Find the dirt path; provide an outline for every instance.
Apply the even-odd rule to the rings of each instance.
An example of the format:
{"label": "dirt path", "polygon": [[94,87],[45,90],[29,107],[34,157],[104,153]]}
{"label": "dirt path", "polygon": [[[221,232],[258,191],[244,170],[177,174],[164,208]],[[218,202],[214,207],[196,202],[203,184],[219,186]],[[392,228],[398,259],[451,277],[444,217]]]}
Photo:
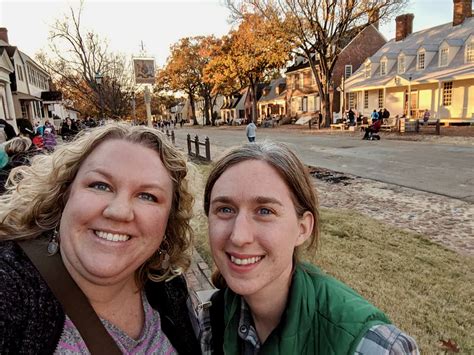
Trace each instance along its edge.
{"label": "dirt path", "polygon": [[315,169],[312,175],[316,177],[316,184],[319,195],[321,206],[328,208],[338,208],[355,210],[397,227],[422,234],[432,241],[443,245],[450,249],[463,254],[474,256],[474,204],[443,196],[428,193],[398,186],[346,175],[333,174],[323,169]]}

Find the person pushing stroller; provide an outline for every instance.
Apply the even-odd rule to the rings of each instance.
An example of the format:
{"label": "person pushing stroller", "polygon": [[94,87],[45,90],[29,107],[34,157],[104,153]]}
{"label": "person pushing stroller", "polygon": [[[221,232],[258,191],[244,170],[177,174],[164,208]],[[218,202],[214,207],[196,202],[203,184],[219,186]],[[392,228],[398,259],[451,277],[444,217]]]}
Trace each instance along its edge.
{"label": "person pushing stroller", "polygon": [[363,139],[364,140],[380,140],[380,136],[377,134],[380,130],[380,128],[382,124],[382,120],[376,110],[374,110],[371,116],[372,120],[372,124],[368,127],[365,129],[365,133]]}

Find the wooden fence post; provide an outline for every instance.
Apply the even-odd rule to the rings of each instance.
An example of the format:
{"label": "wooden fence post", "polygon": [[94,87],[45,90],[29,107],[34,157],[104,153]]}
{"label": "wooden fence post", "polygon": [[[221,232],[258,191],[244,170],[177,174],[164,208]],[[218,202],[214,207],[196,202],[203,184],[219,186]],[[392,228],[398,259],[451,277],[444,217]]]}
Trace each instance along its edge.
{"label": "wooden fence post", "polygon": [[200,154],[199,149],[199,138],[197,134],[194,139],[195,147],[195,151],[196,157],[199,157]]}
{"label": "wooden fence post", "polygon": [[209,161],[211,161],[210,150],[210,142],[209,137],[206,136],[205,141],[206,160]]}
{"label": "wooden fence post", "polygon": [[192,155],[191,142],[191,138],[190,134],[187,134],[187,141],[188,151],[188,155],[192,156],[190,155]]}

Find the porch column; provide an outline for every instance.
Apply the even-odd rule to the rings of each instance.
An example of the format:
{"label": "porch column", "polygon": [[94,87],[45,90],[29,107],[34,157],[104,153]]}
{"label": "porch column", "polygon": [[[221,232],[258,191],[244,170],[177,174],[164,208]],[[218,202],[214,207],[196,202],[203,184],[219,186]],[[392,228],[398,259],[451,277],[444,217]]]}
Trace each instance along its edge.
{"label": "porch column", "polygon": [[441,97],[442,83],[441,79],[438,83],[438,106],[436,116],[437,119],[441,119]]}
{"label": "porch column", "polygon": [[[13,98],[10,85],[9,83],[5,83],[5,91],[6,95],[7,105],[9,116],[10,119],[15,120],[16,117],[14,109],[14,105]],[[15,125],[16,127],[16,123],[15,121]]]}
{"label": "porch column", "polygon": [[410,119],[411,117],[411,80],[409,80],[408,89],[408,95],[407,112],[407,119]]}
{"label": "porch column", "polygon": [[384,85],[383,90],[383,108],[384,108],[388,107],[386,105],[386,88]]}
{"label": "porch column", "polygon": [[15,113],[14,106],[13,98],[11,90],[10,83],[6,82],[5,85],[5,95],[6,97],[7,115],[10,116],[5,118],[11,122],[9,122],[14,128],[16,133],[20,133],[16,122],[16,117]]}

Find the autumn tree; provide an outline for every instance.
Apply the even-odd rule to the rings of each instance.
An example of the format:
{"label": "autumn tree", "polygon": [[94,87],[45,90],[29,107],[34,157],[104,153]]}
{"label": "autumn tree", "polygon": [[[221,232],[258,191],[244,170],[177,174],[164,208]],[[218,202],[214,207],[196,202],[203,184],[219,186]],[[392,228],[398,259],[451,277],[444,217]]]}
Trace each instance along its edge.
{"label": "autumn tree", "polygon": [[249,88],[252,99],[252,121],[257,119],[257,84],[265,79],[266,75],[280,68],[287,62],[291,48],[283,32],[277,30],[272,22],[259,15],[247,13],[243,15],[242,20],[237,29],[231,32],[223,38],[221,50],[210,63],[207,69],[207,74],[215,87],[230,88],[238,86]]}
{"label": "autumn tree", "polygon": [[206,74],[206,69],[210,63],[217,54],[222,45],[221,39],[218,39],[213,36],[199,37],[199,44],[198,55],[200,59],[200,67],[199,65],[201,82],[199,89],[199,96],[204,100],[204,109],[206,125],[210,124],[210,119],[214,125],[214,121],[212,116],[213,112],[213,108],[216,102],[218,96],[221,92],[220,87],[215,87],[213,83]]}
{"label": "autumn tree", "polygon": [[332,75],[335,64],[341,51],[347,43],[347,38],[355,29],[359,31],[375,22],[387,20],[402,10],[408,0],[241,0],[227,0],[227,4],[237,19],[245,19],[249,13],[257,14],[276,24],[275,29],[287,35],[296,54],[303,56],[308,62],[315,78],[325,114],[326,125],[330,125],[331,115],[330,95]]}
{"label": "autumn tree", "polygon": [[[50,44],[48,52],[44,51],[37,54],[37,59],[50,73],[53,79],[64,93],[66,98],[73,100],[81,111],[88,114],[100,112],[102,102],[106,116],[115,117],[121,117],[130,111],[131,92],[132,82],[130,66],[124,55],[109,52],[107,45],[95,32],[89,30],[84,32],[81,27],[81,18],[83,6],[82,2],[77,10],[71,7],[69,15],[55,21],[51,28],[49,39]],[[102,84],[99,86],[96,81],[97,72],[103,76]]]}
{"label": "autumn tree", "polygon": [[171,54],[168,58],[165,68],[158,73],[157,80],[157,86],[164,90],[182,91],[187,94],[190,102],[191,112],[191,117],[196,125],[196,99],[201,98],[204,103],[205,124],[210,124],[212,109],[216,100],[216,94],[211,83],[204,78],[204,69],[214,56],[215,49],[219,47],[220,41],[213,36],[196,36],[184,38],[179,41],[171,47]]}
{"label": "autumn tree", "polygon": [[173,91],[181,91],[186,93],[189,99],[191,111],[191,120],[197,125],[196,114],[196,97],[202,85],[202,70],[201,59],[199,56],[199,49],[200,37],[187,37],[181,39],[171,47],[171,53],[167,60],[165,68],[159,71],[157,77],[157,83],[160,88]]}

